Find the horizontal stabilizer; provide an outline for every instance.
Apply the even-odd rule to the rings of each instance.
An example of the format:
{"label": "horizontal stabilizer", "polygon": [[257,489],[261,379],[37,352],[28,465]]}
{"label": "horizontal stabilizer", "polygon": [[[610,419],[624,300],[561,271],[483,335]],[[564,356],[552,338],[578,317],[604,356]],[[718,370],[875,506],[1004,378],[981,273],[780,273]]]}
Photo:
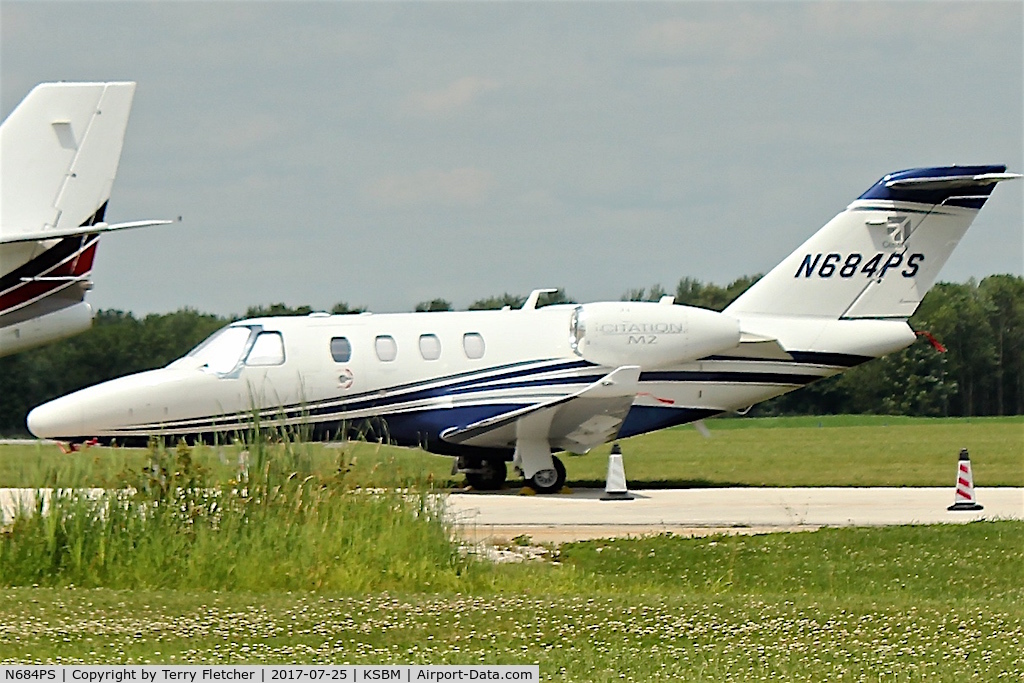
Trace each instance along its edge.
{"label": "horizontal stabilizer", "polygon": [[449,429],[440,435],[443,440],[450,443],[477,447],[510,448],[515,445],[517,437],[517,422],[527,418],[533,419],[543,414],[551,419],[546,438],[553,448],[575,452],[585,452],[615,437],[633,402],[638,390],[640,370],[639,366],[622,366],[578,392],[543,403],[515,410],[462,427]]}
{"label": "horizontal stabilizer", "polygon": [[99,223],[62,229],[54,229],[29,233],[23,232],[10,235],[5,234],[0,237],[0,244],[39,241],[75,236],[108,232],[119,230],[170,224],[176,222],[171,220],[149,220],[147,221],[135,221],[115,224]]}
{"label": "horizontal stabilizer", "polygon": [[1001,172],[997,173],[988,173],[940,177],[926,177],[920,178],[916,177],[890,180],[885,182],[886,188],[929,190],[949,188],[960,188],[981,187],[1002,181],[1020,178],[1020,174]]}

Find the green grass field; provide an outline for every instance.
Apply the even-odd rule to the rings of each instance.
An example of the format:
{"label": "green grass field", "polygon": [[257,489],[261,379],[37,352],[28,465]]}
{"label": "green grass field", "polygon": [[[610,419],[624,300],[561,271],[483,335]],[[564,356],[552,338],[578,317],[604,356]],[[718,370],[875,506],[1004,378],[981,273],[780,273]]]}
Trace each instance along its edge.
{"label": "green grass field", "polygon": [[[1024,418],[931,419],[877,416],[830,416],[816,417],[708,420],[711,438],[702,437],[692,426],[677,427],[621,441],[630,488],[723,486],[950,486],[960,447],[969,449],[978,486],[1024,486]],[[92,448],[72,455],[62,455],[55,445],[0,446],[0,486],[81,485],[101,486],[114,482],[119,471],[146,463],[145,450]],[[344,450],[353,479],[369,486],[385,485],[409,479],[432,482],[438,486],[461,485],[461,477],[450,476],[451,459],[416,450],[352,442]],[[603,486],[610,447],[606,445],[584,456],[562,455],[571,485]],[[237,473],[238,449],[198,451],[197,458],[225,482]],[[310,444],[308,457],[312,470],[325,474],[337,468],[341,450]]]}
{"label": "green grass field", "polygon": [[27,662],[79,663],[539,663],[543,679],[568,681],[659,680],[925,681],[1017,680],[1024,669],[1024,585],[1021,561],[1021,523],[1006,522],[882,529],[827,529],[811,533],[683,539],[664,536],[638,540],[600,541],[563,545],[554,562],[494,566],[488,584],[469,581],[464,590],[433,593],[269,592],[11,588],[0,590],[0,663]]}
{"label": "green grass field", "polygon": [[[442,516],[409,494],[368,494],[361,487],[386,484],[447,485],[449,459],[362,443],[342,450],[294,443],[264,469],[246,498],[202,495],[115,509],[72,500],[60,516],[28,519],[0,534],[0,659],[0,663],[538,663],[544,679],[567,681],[724,681],[779,680],[905,681],[1020,680],[1024,658],[1024,522],[881,528],[848,528],[754,536],[658,537],[573,543],[550,549],[546,560],[496,565],[452,541]],[[1022,485],[1024,420],[922,420],[841,417],[710,421],[711,440],[686,427],[623,441],[629,480],[654,485],[950,485],[958,448],[970,447],[978,485]],[[147,451],[97,449],[62,457],[54,446],[0,446],[0,485],[115,484],[150,461]],[[208,470],[209,481],[235,483],[238,452],[195,449],[187,454]],[[603,482],[606,448],[589,456],[565,458],[573,482]],[[168,492],[195,474],[178,460]]]}

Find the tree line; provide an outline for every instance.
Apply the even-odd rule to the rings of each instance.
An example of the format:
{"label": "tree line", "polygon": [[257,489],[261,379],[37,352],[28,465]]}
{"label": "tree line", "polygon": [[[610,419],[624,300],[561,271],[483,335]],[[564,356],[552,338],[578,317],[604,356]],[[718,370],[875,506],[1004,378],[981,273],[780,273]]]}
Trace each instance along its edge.
{"label": "tree line", "polygon": [[[928,293],[909,324],[922,335],[911,347],[754,407],[752,415],[772,415],[866,413],[926,416],[1024,415],[1024,278],[1013,275],[992,275],[978,282],[939,283]],[[0,435],[25,434],[25,416],[32,407],[65,393],[119,376],[164,365],[181,356],[219,328],[239,318],[218,316],[187,308],[171,313],[139,316],[116,310],[98,311],[92,330],[67,340],[0,359]],[[684,276],[673,293],[658,285],[626,291],[621,299],[655,301],[671,292],[677,303],[722,310],[759,278],[746,275],[723,287]],[[518,308],[527,297],[505,293],[474,301],[469,310]],[[249,308],[242,318],[272,315],[306,315],[314,309],[274,304]],[[417,304],[416,311],[452,311],[451,302],[438,298]],[[540,305],[572,302],[573,298],[562,289],[541,297]],[[366,309],[341,302],[332,307],[332,313],[359,313]]]}

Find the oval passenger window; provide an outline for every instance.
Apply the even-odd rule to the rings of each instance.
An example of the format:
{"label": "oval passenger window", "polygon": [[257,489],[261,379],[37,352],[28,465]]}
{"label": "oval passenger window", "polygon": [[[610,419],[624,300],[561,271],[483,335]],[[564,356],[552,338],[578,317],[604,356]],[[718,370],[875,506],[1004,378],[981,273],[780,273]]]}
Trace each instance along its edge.
{"label": "oval passenger window", "polygon": [[384,335],[375,338],[375,348],[377,357],[384,362],[390,362],[395,360],[397,356],[397,344],[393,337]]}
{"label": "oval passenger window", "polygon": [[424,360],[430,361],[439,359],[441,352],[441,347],[439,339],[435,334],[425,334],[420,336],[419,341],[419,346],[421,354]]}
{"label": "oval passenger window", "polygon": [[463,338],[464,350],[467,357],[471,359],[477,359],[482,358],[485,352],[485,345],[483,337],[478,333],[466,333]]}

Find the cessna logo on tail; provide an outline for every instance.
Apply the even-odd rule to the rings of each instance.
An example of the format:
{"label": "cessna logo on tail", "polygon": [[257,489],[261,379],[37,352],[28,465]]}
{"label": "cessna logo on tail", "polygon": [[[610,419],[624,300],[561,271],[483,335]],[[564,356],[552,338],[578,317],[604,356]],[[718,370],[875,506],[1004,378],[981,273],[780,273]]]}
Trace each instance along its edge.
{"label": "cessna logo on tail", "polygon": [[911,220],[909,216],[896,216],[889,219],[886,226],[888,236],[888,240],[884,246],[896,246],[903,245],[910,236],[913,231]]}
{"label": "cessna logo on tail", "polygon": [[876,277],[880,280],[891,269],[905,267],[899,271],[904,278],[913,278],[917,273],[921,263],[926,259],[922,253],[913,253],[904,261],[905,253],[897,252],[889,254],[878,253],[868,258],[859,253],[851,253],[844,258],[842,254],[833,252],[828,254],[806,254],[793,278],[798,278],[802,275],[806,278],[816,275],[821,278],[830,278],[836,275],[842,278],[850,278],[860,273],[870,278]]}

